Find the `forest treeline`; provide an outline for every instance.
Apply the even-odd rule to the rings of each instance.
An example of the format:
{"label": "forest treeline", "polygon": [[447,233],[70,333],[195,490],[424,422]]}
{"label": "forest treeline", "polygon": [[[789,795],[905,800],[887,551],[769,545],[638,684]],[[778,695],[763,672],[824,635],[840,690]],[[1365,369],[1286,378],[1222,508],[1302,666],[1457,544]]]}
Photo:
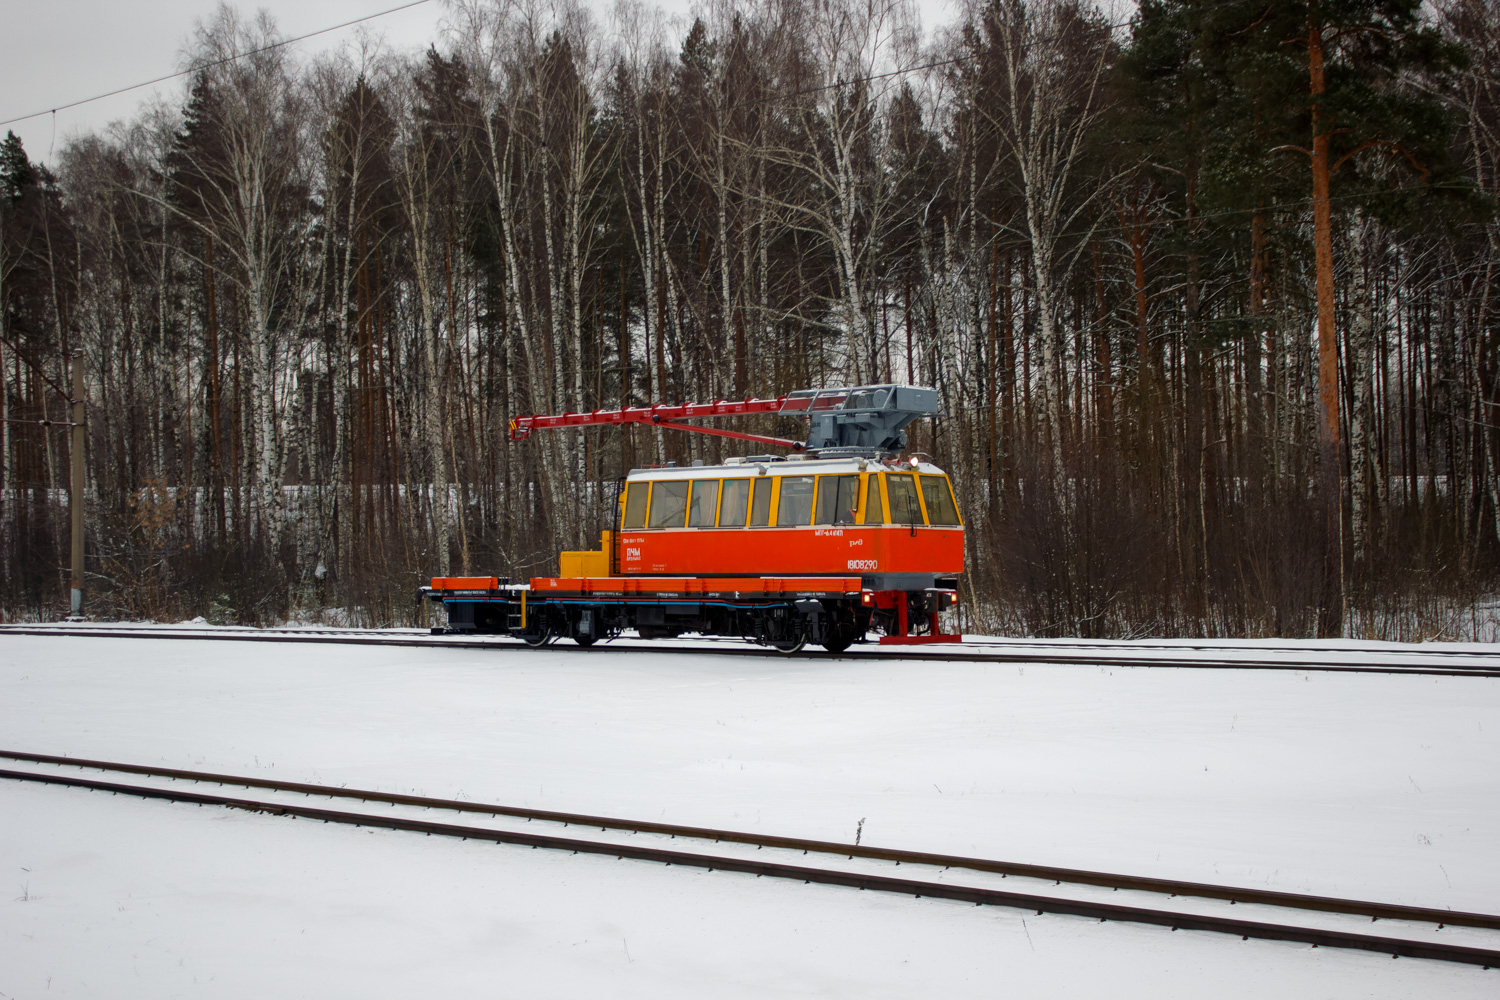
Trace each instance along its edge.
{"label": "forest treeline", "polygon": [[[967,526],[966,628],[1045,635],[1482,637],[1492,632],[1500,553],[1500,7],[1480,0],[1146,0],[1124,24],[1083,0],[989,0],[924,36],[909,0],[757,0],[710,4],[686,27],[633,0],[597,16],[564,0],[452,0],[445,34],[422,54],[389,52],[370,39],[303,61],[267,20],[224,6],[191,37],[182,99],[69,143],[50,164],[35,163],[12,134],[0,148],[0,367],[4,373],[0,619],[53,618],[67,612],[69,435],[38,421],[66,422],[73,364],[83,365],[87,413],[87,611],[93,615],[265,622],[300,616],[379,624],[416,621],[415,588],[433,574],[550,574],[558,550],[595,544],[628,467],[737,453],[721,441],[639,427],[551,433],[508,443],[513,415],[769,395],[802,388],[891,381],[937,386],[947,415],[916,430],[912,446],[952,472]],[[744,429],[796,436],[800,426],[765,416]]]}

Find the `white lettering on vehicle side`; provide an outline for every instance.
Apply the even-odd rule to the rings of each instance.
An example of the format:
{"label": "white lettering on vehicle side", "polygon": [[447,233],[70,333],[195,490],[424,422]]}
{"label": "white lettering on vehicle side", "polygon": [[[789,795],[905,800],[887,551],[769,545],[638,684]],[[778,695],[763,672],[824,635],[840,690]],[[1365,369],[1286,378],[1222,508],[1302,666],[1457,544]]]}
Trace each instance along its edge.
{"label": "white lettering on vehicle side", "polygon": [[641,549],[637,547],[636,548],[629,547],[625,548],[626,560],[637,560],[641,558]]}
{"label": "white lettering on vehicle side", "polygon": [[847,566],[848,570],[853,571],[875,571],[878,567],[878,560],[871,559],[863,560],[849,559]]}
{"label": "white lettering on vehicle side", "polygon": [[827,528],[817,528],[815,531],[815,537],[842,537],[844,534],[844,529],[840,528],[831,529]]}
{"label": "white lettering on vehicle side", "polygon": [[849,540],[849,547],[856,547],[861,546],[865,543],[863,538],[853,538]]}

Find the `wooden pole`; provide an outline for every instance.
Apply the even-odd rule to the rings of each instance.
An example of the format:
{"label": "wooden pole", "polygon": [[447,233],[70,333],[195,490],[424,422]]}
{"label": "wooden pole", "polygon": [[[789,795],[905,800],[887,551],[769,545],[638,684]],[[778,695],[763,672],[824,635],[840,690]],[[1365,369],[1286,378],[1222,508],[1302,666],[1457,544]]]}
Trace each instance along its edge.
{"label": "wooden pole", "polygon": [[84,581],[84,518],[85,460],[83,350],[75,348],[73,355],[72,375],[71,458],[71,475],[69,492],[71,523],[71,616],[78,617],[82,615]]}

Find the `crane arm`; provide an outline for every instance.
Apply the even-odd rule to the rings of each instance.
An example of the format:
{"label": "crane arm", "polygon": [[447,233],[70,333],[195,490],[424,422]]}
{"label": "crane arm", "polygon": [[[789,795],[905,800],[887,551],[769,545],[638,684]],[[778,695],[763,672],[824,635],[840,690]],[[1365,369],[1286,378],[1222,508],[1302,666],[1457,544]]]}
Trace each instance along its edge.
{"label": "crane arm", "polygon": [[[906,447],[905,427],[919,417],[942,415],[940,395],[930,388],[888,385],[802,390],[774,398],[648,406],[555,415],[516,416],[510,423],[510,439],[518,442],[536,430],[605,425],[641,424],[701,433],[817,453],[824,456],[895,454]],[[689,424],[687,420],[756,414],[773,413],[810,418],[810,433],[806,442]]]}
{"label": "crane arm", "polygon": [[525,440],[533,431],[585,426],[639,424],[707,434],[799,450],[805,449],[805,442],[763,435],[750,434],[681,422],[686,420],[762,413],[797,412],[806,410],[805,400],[778,397],[774,399],[750,399],[734,402],[723,400],[705,404],[694,403],[673,405],[661,404],[651,406],[551,415],[516,416],[510,423],[510,440]]}

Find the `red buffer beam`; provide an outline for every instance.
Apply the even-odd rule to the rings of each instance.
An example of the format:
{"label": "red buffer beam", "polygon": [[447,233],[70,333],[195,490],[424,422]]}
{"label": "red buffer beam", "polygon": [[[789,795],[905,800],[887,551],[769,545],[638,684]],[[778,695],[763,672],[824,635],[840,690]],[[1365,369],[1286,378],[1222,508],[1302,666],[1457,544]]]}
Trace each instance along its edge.
{"label": "red buffer beam", "polygon": [[768,413],[807,413],[811,400],[806,397],[783,397],[772,399],[750,399],[735,402],[725,401],[671,405],[661,404],[651,406],[555,415],[537,415],[517,417],[510,422],[510,440],[525,440],[533,431],[586,426],[640,424],[701,433],[799,450],[805,450],[805,442],[762,435],[750,434],[683,423],[684,420]]}

